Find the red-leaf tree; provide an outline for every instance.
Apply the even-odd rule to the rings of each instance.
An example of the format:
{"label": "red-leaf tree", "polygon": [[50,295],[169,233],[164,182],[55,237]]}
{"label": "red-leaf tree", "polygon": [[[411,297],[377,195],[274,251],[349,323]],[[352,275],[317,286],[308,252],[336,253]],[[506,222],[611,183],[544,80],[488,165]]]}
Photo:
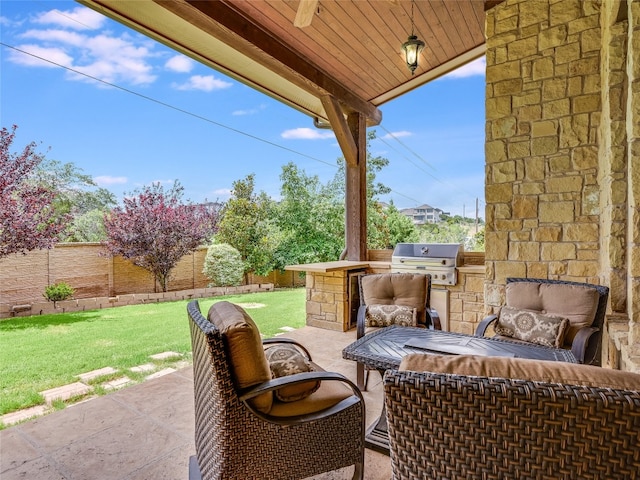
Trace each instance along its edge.
{"label": "red-leaf tree", "polygon": [[146,187],[123,200],[124,206],[115,208],[105,216],[105,226],[108,238],[104,245],[108,253],[113,256],[119,255],[150,272],[161,286],[163,292],[167,292],[167,282],[172,269],[182,257],[192,252],[214,233],[218,212],[207,205],[182,204],[183,187],[176,181],[171,189],[165,192],[159,183]]}
{"label": "red-leaf tree", "polygon": [[33,180],[34,173],[40,163],[44,160],[44,156],[36,152],[36,144],[33,142],[27,145],[21,153],[11,153],[10,149],[14,139],[17,126],[14,125],[11,131],[3,126],[0,141],[0,258],[16,253],[25,253],[30,250],[50,248],[56,243],[58,235],[65,228],[69,216],[58,214],[53,205],[56,192]]}

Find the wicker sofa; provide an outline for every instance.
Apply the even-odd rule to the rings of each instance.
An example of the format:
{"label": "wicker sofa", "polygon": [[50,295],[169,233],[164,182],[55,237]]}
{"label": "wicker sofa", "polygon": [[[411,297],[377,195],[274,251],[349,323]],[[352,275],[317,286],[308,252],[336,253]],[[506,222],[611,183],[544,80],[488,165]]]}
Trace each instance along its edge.
{"label": "wicker sofa", "polygon": [[640,479],[640,375],[592,366],[508,358],[463,356],[409,355],[403,361],[399,370],[390,370],[385,373],[384,385],[393,475],[394,480],[423,478],[456,480],[483,479]]}

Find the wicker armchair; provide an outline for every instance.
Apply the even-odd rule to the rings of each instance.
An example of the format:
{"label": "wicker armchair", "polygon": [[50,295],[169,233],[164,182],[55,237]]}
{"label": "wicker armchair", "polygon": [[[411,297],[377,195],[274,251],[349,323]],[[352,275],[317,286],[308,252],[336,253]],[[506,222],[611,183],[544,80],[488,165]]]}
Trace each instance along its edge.
{"label": "wicker armchair", "polygon": [[[300,373],[267,381],[250,387],[240,389],[234,376],[240,373],[232,364],[234,351],[226,334],[209,321],[212,317],[237,316],[240,308],[232,309],[229,302],[218,302],[211,307],[208,320],[201,314],[197,300],[187,306],[192,341],[195,403],[195,438],[196,456],[191,458],[189,464],[189,480],[238,479],[299,479],[355,464],[354,479],[363,479],[364,449],[365,405],[361,393],[354,384],[340,374],[325,372]],[[320,380],[321,388],[305,400],[279,405],[279,414],[272,413],[276,410],[275,399],[271,412],[266,413],[256,408],[252,401],[284,386],[298,385]],[[325,406],[319,411],[309,411],[309,402]],[[343,395],[342,399],[335,393],[337,389]],[[265,359],[255,359],[255,365]],[[330,402],[332,395],[339,400]],[[301,407],[300,403],[306,401],[307,405]]]}
{"label": "wicker armchair", "polygon": [[[432,309],[430,305],[431,283],[431,274],[403,273],[363,274],[358,278],[360,303],[357,314],[357,338],[361,338],[370,330],[368,326],[370,322],[370,307],[374,306],[410,308],[413,312],[412,325],[441,330],[441,322],[436,310]],[[357,386],[363,390],[367,390],[369,368],[358,362],[357,367]],[[393,324],[406,325],[406,321],[400,322],[392,315],[378,322],[378,327]]]}
{"label": "wicker armchair", "polygon": [[[506,285],[506,305],[527,310],[544,310],[544,313],[570,318],[570,326],[562,348],[570,349],[578,362],[586,364],[601,365],[601,342],[609,292],[609,288],[605,286],[559,280],[528,278],[507,278]],[[488,327],[498,321],[498,315],[491,315],[482,320],[478,325],[475,334],[479,336],[484,336]],[[589,293],[594,292],[587,300],[583,300],[587,295],[581,292]],[[590,317],[585,321],[584,316]]]}
{"label": "wicker armchair", "polygon": [[422,356],[417,367],[415,359],[404,358],[415,366],[400,365],[401,370],[388,370],[383,378],[393,476],[393,480],[474,480],[531,479],[632,480],[640,477],[640,375],[584,365],[491,357]]}

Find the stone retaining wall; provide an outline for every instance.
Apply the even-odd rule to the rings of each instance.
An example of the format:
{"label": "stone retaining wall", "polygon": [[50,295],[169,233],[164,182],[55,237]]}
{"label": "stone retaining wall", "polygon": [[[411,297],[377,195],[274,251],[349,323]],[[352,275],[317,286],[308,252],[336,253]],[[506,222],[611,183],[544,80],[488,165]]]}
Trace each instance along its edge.
{"label": "stone retaining wall", "polygon": [[[75,291],[73,302],[107,304],[114,298],[124,297],[128,295],[164,295],[156,292],[161,290],[149,272],[119,257],[111,258],[100,255],[102,248],[98,243],[66,243],[56,245],[52,250],[39,250],[0,259],[0,318],[13,313],[21,313],[25,305],[45,305],[43,294],[47,286],[62,281],[72,286]],[[181,259],[172,271],[168,284],[168,296],[174,292],[207,288],[209,281],[202,273],[203,264],[207,249],[203,247]],[[249,284],[272,284],[277,287],[289,287],[304,286],[306,280],[296,272],[273,272],[265,277],[250,275]],[[35,310],[47,310],[44,306]]]}
{"label": "stone retaining wall", "polygon": [[200,298],[208,298],[218,296],[274,291],[274,284],[252,284],[233,287],[220,287],[204,288],[158,293],[142,293],[119,295],[111,297],[99,297],[67,300],[54,303],[46,301],[12,306],[5,304],[0,304],[0,318],[14,317],[85,311],[131,305],[195,299]]}

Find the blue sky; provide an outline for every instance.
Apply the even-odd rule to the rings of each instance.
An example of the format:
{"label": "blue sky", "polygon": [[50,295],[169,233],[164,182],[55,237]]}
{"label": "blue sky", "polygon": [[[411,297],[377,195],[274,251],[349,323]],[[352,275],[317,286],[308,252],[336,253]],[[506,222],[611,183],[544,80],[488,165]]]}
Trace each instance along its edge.
{"label": "blue sky", "polygon": [[[232,182],[254,173],[257,188],[278,200],[281,166],[293,161],[309,175],[318,175],[323,182],[333,177],[341,152],[331,131],[315,129],[311,118],[72,1],[1,1],[0,6],[0,115],[2,128],[18,125],[15,150],[35,140],[48,158],[73,163],[119,197],[154,182],[172,183],[177,178],[185,188],[185,200],[228,200]],[[476,197],[480,202],[480,217],[484,214],[484,59],[479,60],[380,107],[384,121],[375,129],[379,139],[371,143],[371,153],[389,158],[390,164],[377,178],[393,190],[383,201],[392,200],[400,208],[428,204],[454,214],[474,215]],[[95,77],[119,88],[90,79]]]}

